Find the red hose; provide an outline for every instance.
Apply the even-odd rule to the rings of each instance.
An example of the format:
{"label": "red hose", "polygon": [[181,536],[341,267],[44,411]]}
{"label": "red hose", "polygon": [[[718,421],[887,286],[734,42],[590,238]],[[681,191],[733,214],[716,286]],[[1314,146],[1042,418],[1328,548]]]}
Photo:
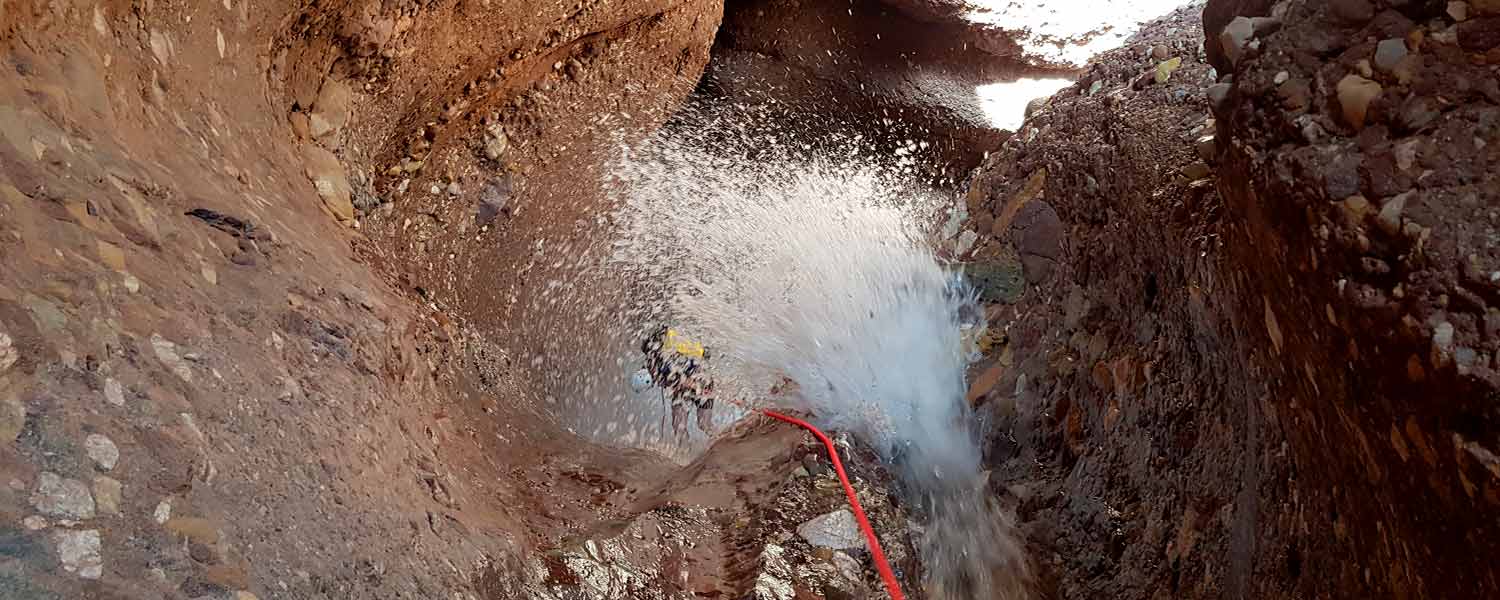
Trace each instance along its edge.
{"label": "red hose", "polygon": [[840,480],[854,514],[863,532],[872,555],[873,560],[881,576],[886,589],[892,600],[904,600],[904,596],[893,572],[889,565],[878,540],[860,504],[845,472],[844,468],[833,443],[825,434],[806,421],[768,410],[761,410],[765,415],[806,429],[823,443]]}

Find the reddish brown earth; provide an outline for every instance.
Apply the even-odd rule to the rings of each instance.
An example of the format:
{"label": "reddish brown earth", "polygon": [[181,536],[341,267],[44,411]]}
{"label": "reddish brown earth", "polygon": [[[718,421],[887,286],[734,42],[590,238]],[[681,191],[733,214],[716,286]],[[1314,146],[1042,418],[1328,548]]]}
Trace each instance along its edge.
{"label": "reddish brown earth", "polygon": [[[968,198],[981,239],[977,263],[1024,271],[1026,286],[991,309],[1006,336],[993,364],[980,367],[978,395],[995,428],[991,458],[1035,550],[1058,597],[1492,597],[1500,583],[1492,556],[1500,500],[1493,295],[1497,147],[1497,48],[1482,3],[1466,5],[1466,21],[1451,16],[1447,3],[1350,2],[1208,3],[1209,53],[1197,52],[1196,15],[1188,11],[1145,32],[1134,46],[1098,58],[1077,86],[1052,98],[975,176]],[[1276,19],[1235,38],[1219,34],[1234,17],[1273,14]],[[1150,69],[1177,56],[1184,61],[1165,83],[1150,76]],[[1216,60],[1221,88],[1210,87],[1208,56]],[[1217,40],[1241,47],[1226,53]]]}
{"label": "reddish brown earth", "polygon": [[[685,468],[648,452],[599,447],[561,428],[526,357],[549,332],[583,325],[551,322],[528,310],[558,268],[539,258],[537,240],[564,238],[599,212],[601,159],[620,134],[641,135],[668,119],[690,94],[784,93],[809,112],[867,122],[878,113],[938,144],[931,170],[963,180],[976,248],[963,257],[994,303],[991,356],[974,370],[976,414],[989,432],[990,490],[1017,515],[1046,598],[1489,597],[1500,594],[1494,555],[1500,489],[1496,222],[1500,142],[1500,8],[1491,1],[1212,1],[1157,22],[1128,47],[1100,56],[1011,136],[978,126],[961,92],[975,82],[1036,72],[1005,35],[960,26],[948,2],[831,3],[695,0],[631,2],[106,2],[8,2],[0,20],[0,598],[880,598],[867,555],[811,547],[794,528],[842,506],[842,495],[803,432],[752,420]],[[914,598],[921,595],[905,509],[871,454],[850,446],[857,485]]]}

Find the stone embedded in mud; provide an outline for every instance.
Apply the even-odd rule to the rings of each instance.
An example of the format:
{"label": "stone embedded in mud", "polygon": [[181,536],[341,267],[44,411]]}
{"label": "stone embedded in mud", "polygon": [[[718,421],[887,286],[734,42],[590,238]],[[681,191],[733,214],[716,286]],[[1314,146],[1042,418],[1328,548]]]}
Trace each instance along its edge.
{"label": "stone embedded in mud", "polygon": [[352,189],[347,180],[344,168],[335,155],[320,147],[307,143],[303,148],[306,175],[312,181],[326,211],[342,222],[351,222],[354,217],[354,209],[352,199]]}
{"label": "stone embedded in mud", "polygon": [[54,533],[54,538],[60,563],[65,571],[86,579],[96,579],[101,576],[103,563],[101,551],[102,546],[100,532],[96,530],[60,530]]}
{"label": "stone embedded in mud", "polygon": [[84,446],[87,454],[102,470],[109,471],[115,467],[119,459],[119,452],[117,446],[108,437],[98,434],[89,434],[85,440]]}
{"label": "stone embedded in mud", "polygon": [[94,499],[98,512],[105,515],[119,515],[119,507],[121,499],[123,486],[118,480],[105,476],[96,476],[93,481],[93,491]]}
{"label": "stone embedded in mud", "polygon": [[288,120],[294,134],[299,139],[311,139],[311,128],[309,116],[302,112],[293,112],[288,115]]}
{"label": "stone embedded in mud", "polygon": [[1378,43],[1374,56],[1374,67],[1384,73],[1390,74],[1394,72],[1399,63],[1408,56],[1408,50],[1404,39],[1393,38],[1383,40]]}
{"label": "stone embedded in mud", "polygon": [[53,472],[42,472],[39,477],[38,486],[30,500],[36,509],[46,515],[74,519],[86,519],[93,518],[95,513],[95,505],[89,487],[81,481],[63,478]]}
{"label": "stone embedded in mud", "polygon": [[0,381],[0,445],[7,444],[16,440],[24,429],[27,413],[26,409],[19,398],[11,397],[11,392],[2,387],[6,384]]}
{"label": "stone embedded in mud", "polygon": [[1063,225],[1056,211],[1047,201],[1035,201],[1024,206],[1018,214],[1014,227],[1016,231],[1016,248],[1021,260],[1023,274],[1027,281],[1034,283],[1041,283],[1047,281],[1061,253],[1062,240],[1065,234]]}
{"label": "stone embedded in mud", "polygon": [[15,347],[11,338],[5,332],[0,332],[0,375],[11,368],[18,360],[19,354]]}
{"label": "stone embedded in mud", "polygon": [[1383,203],[1377,217],[1377,222],[1382,231],[1389,235],[1397,235],[1401,229],[1401,218],[1408,198],[1412,192],[1407,192],[1390,198]]}
{"label": "stone embedded in mud", "polygon": [[1469,11],[1469,7],[1468,3],[1458,0],[1447,2],[1446,11],[1447,15],[1456,22],[1464,22],[1468,17]]}
{"label": "stone embedded in mud", "polygon": [[508,148],[508,138],[506,133],[502,124],[496,123],[489,126],[485,131],[483,142],[483,150],[486,157],[492,161],[498,161]]}
{"label": "stone embedded in mud", "polygon": [[1217,155],[1218,148],[1216,136],[1212,134],[1208,134],[1198,138],[1195,144],[1195,150],[1198,156],[1204,161],[1214,161]]}
{"label": "stone embedded in mud", "polygon": [[865,544],[858,524],[852,512],[845,508],[816,517],[798,526],[796,533],[814,546],[839,550],[864,548]]}
{"label": "stone embedded in mud", "polygon": [[492,179],[484,184],[480,191],[479,203],[476,212],[476,222],[480,225],[487,225],[494,221],[498,216],[505,212],[511,193],[511,184],[508,176],[502,175]]}
{"label": "stone embedded in mud", "polygon": [[1025,287],[1021,264],[1014,260],[996,259],[972,264],[965,267],[966,277],[979,293],[981,298],[989,302],[1014,303],[1024,291]]}
{"label": "stone embedded in mud", "polygon": [[[312,124],[312,134],[316,139],[340,131],[348,124],[350,116],[350,106],[352,102],[352,92],[346,83],[330,77],[324,81],[313,107],[310,117]],[[321,134],[319,124],[321,120]]]}
{"label": "stone embedded in mud", "polygon": [[1182,168],[1181,173],[1188,181],[1195,181],[1207,178],[1212,174],[1212,168],[1204,161],[1199,161],[1186,166]]}
{"label": "stone embedded in mud", "polygon": [[1366,123],[1366,118],[1370,104],[1382,93],[1382,86],[1376,82],[1356,74],[1348,74],[1337,85],[1336,92],[1345,122],[1356,130],[1362,130]]}
{"label": "stone embedded in mud", "polygon": [[176,344],[162,337],[158,334],[153,334],[150,340],[153,350],[158,359],[171,371],[186,382],[191,382],[193,377],[191,367],[178,355]]}

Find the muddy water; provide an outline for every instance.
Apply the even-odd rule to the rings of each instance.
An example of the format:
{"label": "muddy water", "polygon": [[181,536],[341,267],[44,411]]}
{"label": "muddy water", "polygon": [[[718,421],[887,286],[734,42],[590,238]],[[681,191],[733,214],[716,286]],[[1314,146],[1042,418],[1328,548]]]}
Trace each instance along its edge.
{"label": "muddy water", "polygon": [[[973,294],[959,273],[938,261],[928,233],[943,217],[951,198],[915,181],[915,158],[926,146],[916,138],[892,152],[875,152],[858,136],[809,140],[780,137],[761,115],[736,106],[699,105],[660,133],[622,148],[607,167],[604,186],[614,208],[595,224],[608,233],[609,247],[593,246],[575,278],[556,282],[547,303],[585,313],[572,318],[589,341],[569,347],[576,370],[554,383],[548,397],[565,398],[574,428],[600,441],[676,453],[685,460],[695,448],[672,447],[664,434],[665,410],[658,391],[631,394],[628,375],[640,364],[635,339],[657,323],[669,323],[708,345],[721,402],[720,427],[757,407],[770,405],[811,415],[820,425],[853,433],[878,449],[899,476],[909,500],[923,516],[922,554],[934,597],[1022,597],[1029,578],[1025,561],[1009,525],[980,492],[980,451],[964,399],[964,371],[970,356],[962,331],[980,326]],[[768,394],[783,377],[795,383],[790,393]]]}

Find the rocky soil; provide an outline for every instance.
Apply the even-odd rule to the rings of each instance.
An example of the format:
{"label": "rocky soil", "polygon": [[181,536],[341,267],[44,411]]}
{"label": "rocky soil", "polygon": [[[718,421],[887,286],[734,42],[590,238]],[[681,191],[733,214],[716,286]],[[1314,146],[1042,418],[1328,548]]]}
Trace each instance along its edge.
{"label": "rocky soil", "polygon": [[1185,9],[1143,31],[1129,46],[1094,59],[1076,86],[1053,97],[974,175],[967,198],[977,242],[971,269],[1005,285],[992,285],[995,348],[970,394],[991,423],[996,492],[1011,501],[1058,597],[1488,597],[1499,582],[1489,554],[1499,496],[1492,312],[1497,97],[1494,7],[1460,2],[1212,2],[1207,5],[1207,46],[1200,48],[1199,10]]}
{"label": "rocky soil", "polygon": [[[553,6],[536,3],[179,3],[11,4],[0,17],[4,62],[0,107],[0,512],[0,596],[8,598],[557,598],[737,596],[763,589],[868,589],[874,578],[861,551],[815,547],[788,532],[839,503],[802,433],[760,423],[751,443],[732,435],[704,462],[684,470],[658,456],[598,448],[559,428],[517,378],[510,347],[494,342],[508,317],[491,294],[527,291],[510,278],[534,239],[590,208],[576,171],[622,118],[646,132],[696,85],[720,19],[718,2],[691,1]],[[869,502],[899,556],[905,516],[873,490]],[[735,520],[778,498],[787,506],[754,528]]]}
{"label": "rocky soil", "polygon": [[[1491,0],[1215,0],[1181,9],[1083,66],[1039,47],[1087,44],[1105,29],[1061,39],[1047,29],[969,28],[951,1],[818,3],[763,0],[531,1],[21,2],[0,11],[0,598],[881,598],[871,564],[853,536],[838,486],[806,433],[763,421],[744,421],[690,465],[589,443],[560,425],[527,357],[556,326],[532,312],[563,265],[543,247],[598,216],[602,151],[664,123],[691,94],[795,99],[810,128],[895,122],[894,139],[931,139],[933,181],[960,188],[963,232],[947,250],[983,288],[992,325],[970,397],[988,436],[989,490],[1017,516],[1047,597],[1488,597],[1500,594],[1494,560],[1500,485],[1500,312],[1496,209],[1500,202],[1500,7]],[[867,448],[845,441],[859,491],[913,597],[921,594],[907,511]],[[1033,106],[1014,134],[983,126],[966,91],[974,83],[1029,74],[1077,75],[1077,84]]]}

